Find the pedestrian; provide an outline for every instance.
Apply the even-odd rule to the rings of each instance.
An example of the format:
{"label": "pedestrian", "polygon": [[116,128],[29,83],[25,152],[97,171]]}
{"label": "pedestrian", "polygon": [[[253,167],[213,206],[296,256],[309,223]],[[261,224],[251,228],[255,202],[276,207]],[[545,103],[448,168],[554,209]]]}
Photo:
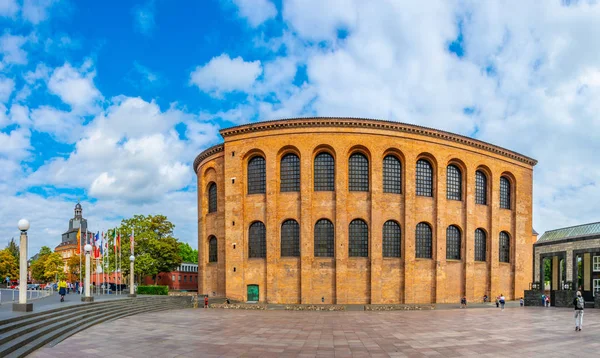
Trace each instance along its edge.
{"label": "pedestrian", "polygon": [[230,299],[228,298],[226,298],[226,303],[229,304],[230,304]]}
{"label": "pedestrian", "polygon": [[208,296],[205,296],[204,301],[204,308],[208,308]]}
{"label": "pedestrian", "polygon": [[488,299],[488,298],[487,294],[483,296],[483,300],[485,304],[486,303]]}
{"label": "pedestrian", "polygon": [[75,286],[76,291],[79,295],[80,294],[80,290],[79,289],[80,285],[79,281],[76,281]]}
{"label": "pedestrian", "polygon": [[499,296],[497,296],[495,301],[497,309],[499,306]]}
{"label": "pedestrian", "polygon": [[467,306],[467,301],[466,296],[463,296],[461,299],[461,309],[464,308],[468,307]]}
{"label": "pedestrian", "polygon": [[573,303],[575,311],[575,325],[576,323],[575,331],[581,331],[582,329],[583,321],[584,307],[585,303],[580,291],[577,291],[577,295],[574,300]]}
{"label": "pedestrian", "polygon": [[520,299],[520,306],[523,307],[524,305],[524,300],[522,296]]}
{"label": "pedestrian", "polygon": [[61,279],[58,285],[59,293],[59,294],[61,297],[60,302],[64,302],[64,297],[66,293],[67,285],[67,283],[63,280]]}
{"label": "pedestrian", "polygon": [[546,296],[545,301],[545,303],[546,307],[550,307],[550,300],[549,296]]}
{"label": "pedestrian", "polygon": [[542,299],[542,306],[545,306],[546,304],[546,295],[544,294],[543,293],[541,297]]}
{"label": "pedestrian", "polygon": [[502,312],[504,310],[505,302],[505,297],[501,293],[499,300],[499,301],[501,308]]}

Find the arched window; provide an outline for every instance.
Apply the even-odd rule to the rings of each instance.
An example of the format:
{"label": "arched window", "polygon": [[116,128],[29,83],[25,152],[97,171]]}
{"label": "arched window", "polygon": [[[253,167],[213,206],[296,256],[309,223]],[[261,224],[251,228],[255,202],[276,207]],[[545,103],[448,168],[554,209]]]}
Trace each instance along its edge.
{"label": "arched window", "polygon": [[325,219],[321,219],[316,222],[314,230],[314,253],[315,257],[334,257],[334,226],[331,221]]}
{"label": "arched window", "polygon": [[281,257],[300,257],[300,230],[298,222],[292,219],[283,222],[281,226]]}
{"label": "arched window", "polygon": [[462,200],[462,175],[460,170],[457,166],[453,165],[449,165],[447,168],[447,200]]}
{"label": "arched window", "polygon": [[482,171],[478,170],[476,172],[476,187],[475,200],[476,204],[487,205],[487,176]]}
{"label": "arched window", "polygon": [[330,153],[322,152],[317,155],[314,160],[314,191],[335,191],[335,162],[333,157]]}
{"label": "arched window", "polygon": [[447,259],[452,260],[461,260],[461,234],[459,229],[456,226],[452,225],[447,227],[446,250]]}
{"label": "arched window", "polygon": [[420,196],[424,196],[433,197],[433,170],[431,164],[427,160],[421,159],[417,161],[416,176],[416,195]]}
{"label": "arched window", "polygon": [[432,259],[432,228],[426,223],[422,222],[416,225],[416,258],[423,258]]}
{"label": "arched window", "polygon": [[350,156],[349,161],[349,191],[369,191],[369,164],[368,160],[366,156],[360,153],[355,153]]}
{"label": "arched window", "polygon": [[266,189],[266,166],[265,159],[260,156],[255,156],[249,160],[248,165],[247,173],[248,187],[248,194],[254,194],[265,193]]}
{"label": "arched window", "polygon": [[475,261],[486,261],[486,245],[487,243],[486,236],[485,232],[481,229],[476,229],[475,232]]}
{"label": "arched window", "polygon": [[399,224],[394,221],[390,220],[385,222],[383,226],[383,257],[401,257],[401,229]]}
{"label": "arched window", "polygon": [[352,220],[349,226],[349,257],[368,257],[368,227],[365,221],[360,219]]}
{"label": "arched window", "polygon": [[505,232],[504,231],[500,233],[499,238],[499,261],[502,262],[509,263],[510,261],[510,240],[509,235]]}
{"label": "arched window", "polygon": [[209,186],[208,191],[208,211],[209,213],[216,212],[217,210],[217,187],[215,183],[211,183]]}
{"label": "arched window", "polygon": [[217,240],[215,236],[210,236],[209,239],[209,262],[217,262],[218,260],[218,249]]}
{"label": "arched window", "polygon": [[501,177],[500,180],[500,208],[506,209],[510,209],[511,207],[511,191],[510,184],[509,180],[505,177]]}
{"label": "arched window", "polygon": [[402,194],[402,169],[400,160],[396,157],[392,155],[387,155],[383,161],[383,187],[385,193]]}
{"label": "arched window", "polygon": [[266,227],[262,222],[258,221],[251,224],[249,228],[249,258],[266,258]]}
{"label": "arched window", "polygon": [[280,192],[296,192],[300,191],[300,161],[298,156],[294,154],[287,154],[282,157],[280,164]]}

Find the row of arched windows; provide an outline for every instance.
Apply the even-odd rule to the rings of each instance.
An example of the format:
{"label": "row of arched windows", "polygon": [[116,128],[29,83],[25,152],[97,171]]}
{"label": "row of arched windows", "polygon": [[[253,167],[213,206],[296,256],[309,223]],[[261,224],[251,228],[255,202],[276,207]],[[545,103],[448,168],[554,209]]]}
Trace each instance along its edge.
{"label": "row of arched windows", "polygon": [[[321,219],[316,222],[314,229],[314,257],[334,257],[335,236],[333,223],[327,219]],[[349,225],[349,238],[348,251],[349,257],[369,257],[369,232],[367,223],[360,219],[353,219]],[[296,220],[290,219],[283,222],[281,226],[281,257],[300,257],[300,227]],[[382,241],[382,251],[383,257],[401,257],[401,227],[396,221],[390,220],[383,224]],[[266,227],[262,222],[256,221],[249,226],[249,258],[266,258]],[[415,258],[431,259],[433,238],[431,226],[424,221],[416,225]],[[446,231],[446,260],[461,260],[462,235],[460,229],[454,225],[450,225]],[[475,261],[486,261],[487,253],[487,239],[485,231],[479,228],[475,232],[475,241],[474,245]],[[508,234],[503,231],[499,235],[499,262],[510,262],[510,239]],[[213,236],[209,236],[209,262],[217,262],[217,239]]]}

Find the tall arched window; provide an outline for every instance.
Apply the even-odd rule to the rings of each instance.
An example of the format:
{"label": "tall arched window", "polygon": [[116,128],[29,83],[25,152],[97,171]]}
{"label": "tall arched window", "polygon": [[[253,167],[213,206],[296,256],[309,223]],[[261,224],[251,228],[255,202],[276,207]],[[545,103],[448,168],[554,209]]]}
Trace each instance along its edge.
{"label": "tall arched window", "polygon": [[360,153],[353,153],[349,158],[349,191],[369,191],[369,164],[368,160],[366,156]]}
{"label": "tall arched window", "polygon": [[314,160],[314,191],[335,191],[335,161],[332,155],[326,152],[322,152],[317,155]]}
{"label": "tall arched window", "polygon": [[511,207],[511,191],[510,184],[509,180],[505,177],[501,177],[500,180],[500,208],[506,209],[510,209]]}
{"label": "tall arched window", "polygon": [[249,258],[266,258],[266,227],[262,222],[258,221],[251,224],[249,228]]}
{"label": "tall arched window", "polygon": [[432,231],[431,227],[426,223],[422,222],[416,225],[416,258],[421,258],[432,259]]}
{"label": "tall arched window", "polygon": [[352,220],[349,226],[349,257],[368,257],[368,227],[365,221],[360,219]]}
{"label": "tall arched window", "polygon": [[459,229],[456,226],[452,225],[447,227],[446,250],[447,259],[452,260],[461,260],[461,234]]}
{"label": "tall arched window", "polygon": [[321,219],[316,222],[314,230],[314,253],[315,257],[334,257],[334,226],[331,221],[325,219]]}
{"label": "tall arched window", "polygon": [[481,229],[476,229],[475,232],[475,261],[486,261],[486,247],[487,243],[486,236],[485,232]]}
{"label": "tall arched window", "polygon": [[386,221],[383,226],[383,257],[401,257],[401,229],[399,224],[392,220]]}
{"label": "tall arched window", "polygon": [[280,162],[280,192],[296,192],[300,191],[300,161],[298,156],[290,153],[283,156]]}
{"label": "tall arched window", "polygon": [[431,165],[426,159],[421,159],[417,161],[416,174],[416,195],[420,196],[424,196],[433,197],[433,169]]}
{"label": "tall arched window", "polygon": [[487,205],[487,176],[482,171],[478,170],[476,172],[476,183],[475,181],[476,187],[475,200],[476,204]]}
{"label": "tall arched window", "polygon": [[385,193],[402,194],[402,169],[400,160],[396,157],[392,155],[387,155],[383,161],[383,188]]}
{"label": "tall arched window", "polygon": [[215,183],[211,183],[209,186],[208,191],[208,211],[209,213],[216,212],[217,210],[217,187]]}
{"label": "tall arched window", "polygon": [[504,231],[500,233],[499,238],[499,261],[502,262],[509,263],[510,261],[510,240],[509,235],[505,232]]}
{"label": "tall arched window", "polygon": [[209,239],[209,262],[217,262],[218,260],[218,249],[217,240],[215,236],[210,236]]}
{"label": "tall arched window", "polygon": [[292,219],[283,222],[281,226],[281,257],[300,257],[300,230],[298,222]]}
{"label": "tall arched window", "polygon": [[457,166],[453,165],[449,165],[447,168],[447,199],[452,200],[462,200],[462,175],[460,170]]}
{"label": "tall arched window", "polygon": [[248,194],[254,194],[265,193],[266,189],[266,166],[265,159],[260,156],[255,156],[249,160],[248,165],[247,172],[248,190]]}

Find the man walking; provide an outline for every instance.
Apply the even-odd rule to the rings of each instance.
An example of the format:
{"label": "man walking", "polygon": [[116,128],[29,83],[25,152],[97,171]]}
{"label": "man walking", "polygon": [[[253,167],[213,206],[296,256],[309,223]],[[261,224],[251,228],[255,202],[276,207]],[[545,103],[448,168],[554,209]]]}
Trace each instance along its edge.
{"label": "man walking", "polygon": [[578,291],[576,296],[573,302],[575,311],[575,325],[576,323],[575,331],[581,331],[582,329],[583,320],[584,308],[585,303],[580,291]]}

